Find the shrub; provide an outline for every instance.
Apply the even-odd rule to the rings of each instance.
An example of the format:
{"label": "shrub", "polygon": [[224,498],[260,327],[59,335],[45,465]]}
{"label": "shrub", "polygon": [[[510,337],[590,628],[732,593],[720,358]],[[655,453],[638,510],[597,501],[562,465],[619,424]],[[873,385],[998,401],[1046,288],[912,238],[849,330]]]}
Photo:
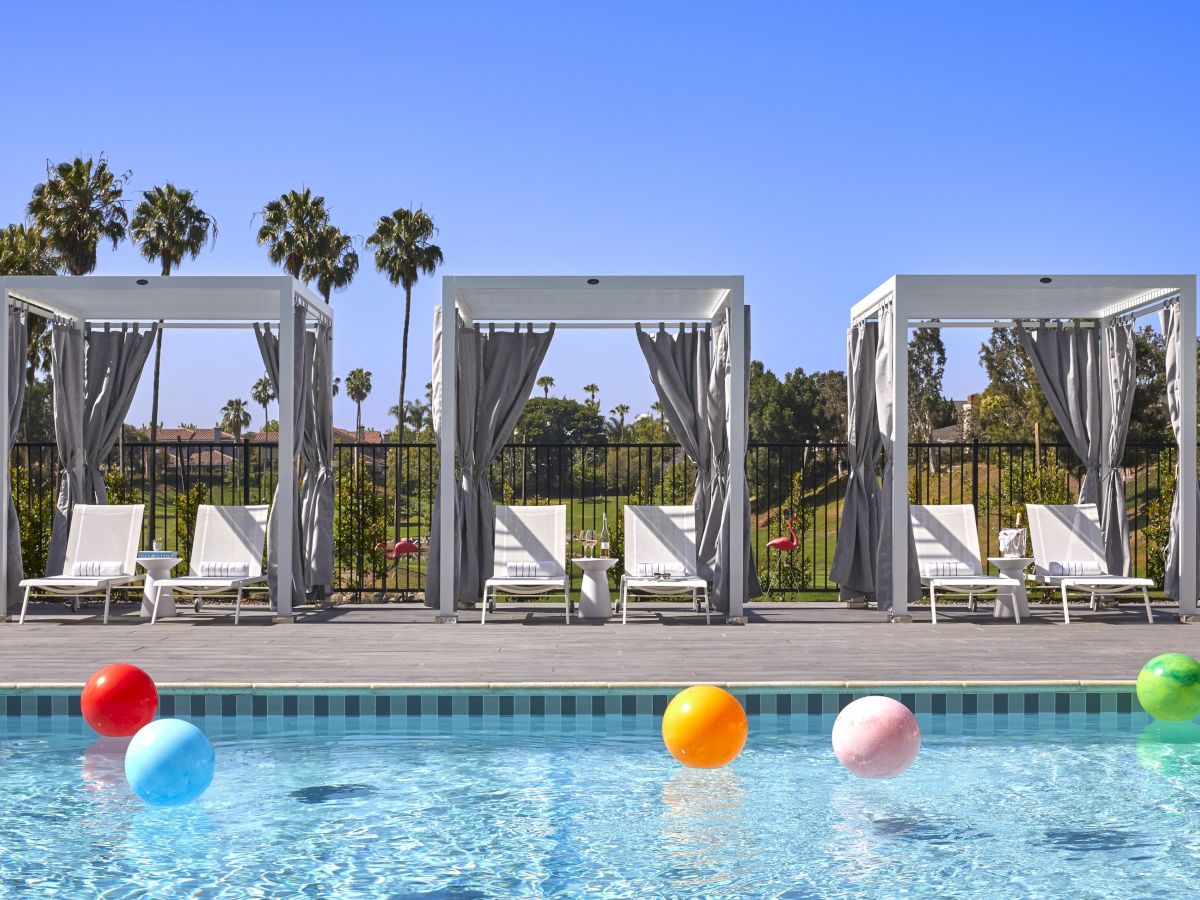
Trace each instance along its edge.
{"label": "shrub", "polygon": [[190,571],[190,556],[194,540],[198,510],[200,506],[209,502],[209,491],[206,483],[198,482],[189,489],[179,494],[176,499],[176,515],[177,519],[176,534],[177,545],[176,550],[182,561],[181,565],[185,571]]}
{"label": "shrub", "polygon": [[46,573],[46,565],[52,532],[56,493],[51,479],[32,477],[28,469],[17,466],[11,469],[11,489],[21,525],[21,546],[24,571],[29,576],[40,576]]}
{"label": "shrub", "polygon": [[[812,586],[814,578],[814,563],[809,555],[814,519],[813,510],[805,504],[805,493],[803,483],[803,470],[793,473],[789,495],[780,512],[781,520],[786,523],[795,517],[795,528],[799,545],[796,550],[777,554],[773,551],[766,551],[758,561],[759,580],[764,590],[795,592]],[[777,561],[771,558],[778,555]]]}
{"label": "shrub", "polygon": [[1147,523],[1144,530],[1144,536],[1146,540],[1146,577],[1153,579],[1161,589],[1164,580],[1167,549],[1170,531],[1170,519],[1176,484],[1173,464],[1163,467],[1159,477],[1159,496],[1148,505],[1147,514]]}
{"label": "shrub", "polygon": [[335,570],[338,588],[361,587],[385,582],[389,563],[383,553],[375,547],[387,540],[388,516],[383,493],[371,477],[367,467],[360,462],[340,462],[337,467],[335,500],[334,541]]}

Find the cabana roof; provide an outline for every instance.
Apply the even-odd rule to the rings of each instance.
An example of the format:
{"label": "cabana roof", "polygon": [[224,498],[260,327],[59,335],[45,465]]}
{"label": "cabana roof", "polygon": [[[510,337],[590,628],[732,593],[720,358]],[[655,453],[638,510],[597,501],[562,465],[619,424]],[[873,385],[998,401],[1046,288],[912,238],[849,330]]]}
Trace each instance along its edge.
{"label": "cabana roof", "polygon": [[876,317],[882,304],[899,297],[902,305],[897,308],[911,326],[936,318],[942,326],[986,326],[1036,318],[1097,319],[1126,314],[1143,314],[1195,283],[1195,275],[894,275],[851,307],[851,324]]}
{"label": "cabana roof", "polygon": [[646,322],[710,321],[720,313],[734,290],[742,290],[743,276],[445,276],[443,292],[451,292],[459,315],[465,323],[514,322],[555,323],[560,326],[573,327],[602,327],[606,324]]}
{"label": "cabana roof", "polygon": [[165,320],[221,327],[243,323],[279,321],[281,314],[280,293],[290,291],[295,299],[304,303],[310,318],[332,319],[332,309],[307,287],[289,276],[88,276],[81,277],[44,276],[6,276],[0,279],[9,296],[49,313],[84,321],[132,322]]}

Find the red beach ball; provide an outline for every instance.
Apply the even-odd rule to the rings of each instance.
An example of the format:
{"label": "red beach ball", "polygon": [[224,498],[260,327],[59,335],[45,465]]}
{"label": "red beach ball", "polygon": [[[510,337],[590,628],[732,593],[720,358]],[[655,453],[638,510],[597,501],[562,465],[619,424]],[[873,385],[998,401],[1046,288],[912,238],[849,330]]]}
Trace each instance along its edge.
{"label": "red beach ball", "polygon": [[105,666],[89,679],[81,694],[81,712],[88,724],[99,734],[112,737],[130,736],[154,719],[158,706],[158,695],[156,687],[149,675],[136,666],[122,663]]}

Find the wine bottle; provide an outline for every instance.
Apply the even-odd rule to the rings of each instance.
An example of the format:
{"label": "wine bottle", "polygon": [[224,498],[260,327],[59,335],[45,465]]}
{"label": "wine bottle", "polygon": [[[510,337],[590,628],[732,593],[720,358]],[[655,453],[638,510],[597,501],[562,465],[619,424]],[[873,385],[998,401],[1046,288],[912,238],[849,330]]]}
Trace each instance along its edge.
{"label": "wine bottle", "polygon": [[599,538],[600,546],[600,557],[607,558],[610,554],[610,536],[606,512],[603,516],[602,525]]}

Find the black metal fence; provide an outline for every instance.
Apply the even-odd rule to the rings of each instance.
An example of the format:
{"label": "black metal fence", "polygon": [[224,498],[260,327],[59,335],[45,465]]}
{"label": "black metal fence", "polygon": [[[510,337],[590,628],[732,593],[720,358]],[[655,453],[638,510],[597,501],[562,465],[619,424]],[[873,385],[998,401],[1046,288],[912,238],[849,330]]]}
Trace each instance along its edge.
{"label": "black metal fence", "polygon": [[[432,444],[346,444],[335,445],[335,589],[363,599],[416,593],[424,589],[425,562],[420,554],[389,561],[375,546],[407,537],[423,546],[428,537],[438,470],[437,452]],[[694,464],[674,444],[516,444],[505,447],[490,471],[496,502],[527,504],[565,503],[572,540],[585,528],[599,529],[606,514],[618,556],[621,548],[622,508],[626,503],[690,504],[696,475]],[[802,444],[751,444],[746,456],[753,518],[752,536],[761,582],[772,595],[836,591],[829,577],[846,483],[845,444],[806,443]],[[269,503],[275,488],[277,449],[274,444],[227,442],[129,443],[113,451],[105,473],[111,501],[146,503],[145,544],[159,538],[168,549],[184,549],[198,504]],[[972,443],[912,445],[909,468],[910,499],[914,502],[975,504],[984,555],[996,555],[998,529],[1014,524],[1024,502],[1072,502],[1083,472],[1075,455],[1063,444]],[[1169,489],[1175,461],[1174,446],[1132,445],[1126,451],[1124,468],[1135,572],[1154,574],[1161,541],[1154,529],[1162,489]],[[42,570],[59,470],[54,444],[17,444],[13,454],[14,494],[21,514],[23,547],[28,571]],[[782,555],[766,547],[767,541],[784,533],[793,519],[800,547]]]}

